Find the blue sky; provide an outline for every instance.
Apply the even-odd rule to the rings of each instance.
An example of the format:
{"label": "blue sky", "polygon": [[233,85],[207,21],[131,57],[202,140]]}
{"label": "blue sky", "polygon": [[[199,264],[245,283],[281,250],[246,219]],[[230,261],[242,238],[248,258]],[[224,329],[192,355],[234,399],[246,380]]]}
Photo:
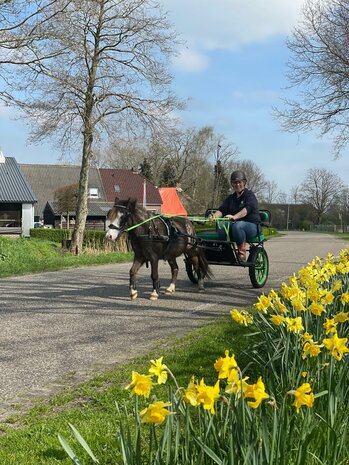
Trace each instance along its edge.
{"label": "blue sky", "polygon": [[[185,126],[194,127],[211,126],[228,141],[236,145],[240,152],[240,158],[254,161],[263,171],[267,179],[276,181],[281,191],[287,192],[295,185],[301,182],[307,169],[317,167],[328,169],[336,173],[349,185],[349,166],[345,149],[340,160],[333,161],[331,142],[328,138],[318,139],[316,133],[300,134],[289,134],[282,132],[279,123],[272,117],[272,107],[282,103],[280,99],[287,94],[286,65],[289,54],[284,40],[299,20],[303,0],[191,0],[162,0],[171,20],[184,42],[173,64],[174,90],[182,99],[188,99],[187,109],[177,115]],[[13,111],[0,106],[0,146],[6,156],[13,156],[21,163],[59,163],[59,153],[47,143],[38,145],[27,145],[28,130],[22,121],[12,121]]]}

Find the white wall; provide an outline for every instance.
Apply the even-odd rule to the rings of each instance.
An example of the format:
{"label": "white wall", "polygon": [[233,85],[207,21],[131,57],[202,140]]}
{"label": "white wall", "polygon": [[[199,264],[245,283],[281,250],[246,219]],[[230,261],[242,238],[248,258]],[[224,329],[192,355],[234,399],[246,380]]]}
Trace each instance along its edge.
{"label": "white wall", "polygon": [[33,228],[34,224],[34,205],[32,204],[22,204],[22,235],[25,236],[29,236],[30,234],[30,228]]}

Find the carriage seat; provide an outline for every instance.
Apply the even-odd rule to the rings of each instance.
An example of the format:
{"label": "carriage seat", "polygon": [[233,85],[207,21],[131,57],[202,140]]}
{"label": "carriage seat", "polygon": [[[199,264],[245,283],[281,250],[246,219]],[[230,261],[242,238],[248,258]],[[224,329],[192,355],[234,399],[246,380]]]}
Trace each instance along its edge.
{"label": "carriage seat", "polygon": [[[204,231],[197,234],[199,238],[209,241],[215,241],[222,240],[222,234],[219,234],[218,230],[219,226],[217,221],[216,223],[216,230],[212,231]],[[261,227],[269,227],[271,220],[271,214],[269,210],[262,209],[264,210],[259,210],[260,215],[261,219],[261,224],[260,222]],[[261,234],[247,240],[247,242],[252,243],[259,243],[264,241],[265,237],[263,233]],[[206,211],[205,216],[208,217],[208,215],[217,210],[211,209]]]}

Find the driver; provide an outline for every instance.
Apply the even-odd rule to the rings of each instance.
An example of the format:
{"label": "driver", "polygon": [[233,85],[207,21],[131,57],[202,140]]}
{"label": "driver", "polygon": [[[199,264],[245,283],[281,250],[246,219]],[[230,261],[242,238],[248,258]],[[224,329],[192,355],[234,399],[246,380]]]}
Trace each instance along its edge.
{"label": "driver", "polygon": [[230,180],[234,192],[227,197],[217,211],[209,215],[210,218],[226,218],[230,220],[229,228],[227,232],[230,240],[236,242],[238,250],[238,254],[241,261],[246,261],[246,240],[251,239],[260,233],[260,226],[261,218],[260,218],[258,202],[254,193],[250,190],[246,188],[247,180],[244,172],[238,170],[232,172]]}

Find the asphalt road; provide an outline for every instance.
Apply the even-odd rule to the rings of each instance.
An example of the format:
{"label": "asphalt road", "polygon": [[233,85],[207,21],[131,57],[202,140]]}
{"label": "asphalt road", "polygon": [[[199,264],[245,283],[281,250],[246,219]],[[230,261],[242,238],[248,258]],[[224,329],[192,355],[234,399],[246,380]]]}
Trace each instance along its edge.
{"label": "asphalt road", "polygon": [[[189,282],[184,269],[183,260],[179,258],[180,270],[176,293],[172,296],[162,295],[158,301],[150,301],[148,297],[151,290],[150,273],[145,267],[140,271],[138,280],[139,298],[135,301],[130,301],[128,293],[128,272],[131,264],[107,265],[60,271],[10,278],[0,279],[2,329],[0,333],[0,420],[5,418],[20,406],[24,409],[33,400],[50,395],[65,386],[79,382],[108,366],[130,359],[151,349],[155,344],[172,336],[181,335],[229,311],[234,307],[241,308],[254,302],[257,296],[273,288],[277,290],[282,282],[316,256],[324,257],[329,252],[337,253],[340,249],[348,247],[349,243],[329,235],[289,232],[285,236],[268,241],[266,247],[270,262],[270,274],[266,287],[261,290],[252,288],[247,270],[237,267],[213,266],[214,278],[206,284],[206,293],[198,293],[195,286]],[[170,280],[169,265],[161,262],[160,273],[163,290]]]}

